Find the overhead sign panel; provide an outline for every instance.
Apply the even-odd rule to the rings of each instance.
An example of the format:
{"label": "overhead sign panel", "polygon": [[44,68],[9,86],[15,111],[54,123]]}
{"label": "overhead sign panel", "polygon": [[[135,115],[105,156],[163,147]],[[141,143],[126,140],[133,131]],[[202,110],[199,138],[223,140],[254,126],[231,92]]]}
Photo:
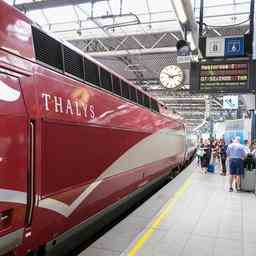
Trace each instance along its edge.
{"label": "overhead sign panel", "polygon": [[210,58],[217,57],[233,57],[244,56],[245,54],[245,44],[243,35],[238,37],[221,37],[207,38],[206,41],[206,57],[212,57]]}
{"label": "overhead sign panel", "polygon": [[207,38],[206,41],[206,56],[209,57],[220,57],[224,56],[225,46],[225,42],[224,38],[216,37],[212,38]]}
{"label": "overhead sign panel", "polygon": [[204,93],[238,93],[251,91],[249,84],[249,63],[247,58],[243,60],[233,60],[217,61],[205,61],[200,63],[192,64],[191,69],[191,85],[190,89],[193,94],[193,92]]}
{"label": "overhead sign panel", "polygon": [[230,38],[225,38],[225,50],[224,55],[225,57],[240,56],[244,56],[245,52],[244,42],[244,38],[242,37],[228,37]]}
{"label": "overhead sign panel", "polygon": [[227,95],[229,96],[223,96],[223,108],[226,109],[238,109],[238,96],[233,96]]}
{"label": "overhead sign panel", "polygon": [[220,91],[227,92],[238,91],[242,89],[247,88],[248,76],[248,63],[234,62],[229,62],[231,63],[221,64],[211,63],[201,64],[200,77],[200,90],[207,91]]}

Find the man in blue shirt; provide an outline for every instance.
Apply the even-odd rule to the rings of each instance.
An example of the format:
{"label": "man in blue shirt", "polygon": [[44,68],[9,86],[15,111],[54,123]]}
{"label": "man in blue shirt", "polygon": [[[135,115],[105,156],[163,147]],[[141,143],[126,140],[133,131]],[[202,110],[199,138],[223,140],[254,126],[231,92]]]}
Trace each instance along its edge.
{"label": "man in blue shirt", "polygon": [[241,175],[244,175],[244,172],[243,161],[246,155],[246,153],[244,149],[244,146],[240,144],[240,137],[236,137],[233,143],[228,146],[227,151],[227,156],[229,159],[230,180],[230,187],[229,191],[232,192],[233,190],[232,186],[234,179],[235,181],[237,186],[237,190],[240,190],[241,178],[240,180]]}

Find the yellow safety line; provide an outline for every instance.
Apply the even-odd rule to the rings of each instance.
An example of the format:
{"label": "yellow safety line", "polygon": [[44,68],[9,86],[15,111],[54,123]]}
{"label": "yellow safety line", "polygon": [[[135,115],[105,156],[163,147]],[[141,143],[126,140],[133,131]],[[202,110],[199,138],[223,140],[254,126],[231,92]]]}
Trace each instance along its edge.
{"label": "yellow safety line", "polygon": [[147,240],[153,235],[157,228],[166,217],[170,214],[176,203],[178,199],[182,197],[183,193],[184,194],[191,184],[191,175],[184,183],[180,188],[174,195],[174,196],[170,198],[160,211],[158,215],[154,218],[145,231],[143,232],[129,251],[127,256],[135,256],[142,247]]}

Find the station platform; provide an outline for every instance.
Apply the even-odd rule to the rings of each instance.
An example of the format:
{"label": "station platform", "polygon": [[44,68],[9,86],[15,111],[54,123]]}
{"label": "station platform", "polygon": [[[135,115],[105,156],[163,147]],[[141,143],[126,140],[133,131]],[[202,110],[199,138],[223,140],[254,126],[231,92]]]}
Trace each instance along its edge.
{"label": "station platform", "polygon": [[254,194],[241,192],[228,192],[228,176],[221,176],[218,172],[205,174],[201,172],[195,161],[183,171],[174,179],[133,212],[125,219],[118,224],[78,256],[136,256],[209,256],[221,256],[225,255],[238,256],[256,256],[256,198]]}

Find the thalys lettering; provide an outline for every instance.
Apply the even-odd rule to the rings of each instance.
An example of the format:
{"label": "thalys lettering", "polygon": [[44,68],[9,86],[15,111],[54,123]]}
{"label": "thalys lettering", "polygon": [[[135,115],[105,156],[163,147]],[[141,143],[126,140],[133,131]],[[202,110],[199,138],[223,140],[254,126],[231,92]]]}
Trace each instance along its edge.
{"label": "thalys lettering", "polygon": [[56,95],[52,95],[48,93],[42,93],[43,103],[45,111],[49,112],[50,111],[54,111],[55,113],[59,113],[74,116],[87,118],[85,119],[94,119],[96,115],[95,112],[95,107],[93,104],[89,104],[84,102],[81,102],[81,100],[76,100],[66,99],[62,97]]}

